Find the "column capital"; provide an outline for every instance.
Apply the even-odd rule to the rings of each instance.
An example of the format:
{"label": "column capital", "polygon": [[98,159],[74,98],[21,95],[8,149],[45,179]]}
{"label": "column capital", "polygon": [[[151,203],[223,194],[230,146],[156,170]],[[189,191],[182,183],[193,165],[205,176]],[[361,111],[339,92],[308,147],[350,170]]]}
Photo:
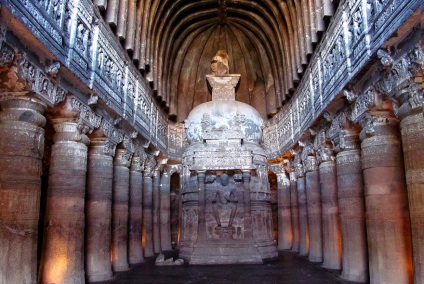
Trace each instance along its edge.
{"label": "column capital", "polygon": [[41,101],[35,98],[26,96],[26,93],[9,93],[5,94],[0,94],[0,106],[2,110],[0,117],[0,121],[17,121],[29,123],[33,124],[40,127],[44,127],[46,123],[46,120],[43,114],[47,107],[47,105]]}
{"label": "column capital", "polygon": [[318,163],[320,163],[329,161],[333,161],[335,160],[333,148],[330,137],[328,135],[328,129],[326,128],[321,128],[323,129],[319,130],[315,137],[314,142],[314,150],[316,151]]}
{"label": "column capital", "polygon": [[387,133],[385,126],[389,126],[394,127],[398,126],[399,121],[393,114],[392,112],[388,111],[368,111],[358,122],[363,128],[360,135],[361,141],[366,137],[376,136],[381,135],[388,135],[392,133]]}
{"label": "column capital", "polygon": [[304,166],[304,169],[305,173],[308,172],[316,171],[318,170],[318,166],[316,157],[316,153],[314,149],[313,145],[310,140],[309,140],[304,143],[304,146],[300,156]]}
{"label": "column capital", "polygon": [[380,80],[375,85],[376,89],[381,93],[389,97],[396,97],[399,90],[413,82],[414,78],[420,70],[424,70],[424,53],[421,46],[418,43],[415,47],[396,60],[390,55],[390,53],[383,50],[378,50],[377,54],[381,60],[382,65],[384,70]]}
{"label": "column capital", "polygon": [[144,176],[147,177],[152,177],[153,173],[157,163],[154,155],[150,154],[147,154],[147,159],[145,163],[144,170]]}
{"label": "column capital", "polygon": [[132,153],[127,150],[128,149],[122,148],[118,148],[116,151],[114,161],[114,165],[116,166],[120,166],[129,168],[131,165]]}
{"label": "column capital", "polygon": [[89,152],[90,154],[99,155],[113,156],[115,155],[116,147],[117,146],[114,142],[109,139],[105,137],[97,137],[95,138],[90,138],[90,147]]}
{"label": "column capital", "polygon": [[296,149],[298,150],[292,149],[290,151],[291,155],[294,156],[293,162],[293,166],[295,174],[297,178],[305,176],[304,175],[304,169],[300,153],[301,153],[302,148]]}
{"label": "column capital", "polygon": [[331,119],[331,124],[328,131],[328,135],[334,147],[334,151],[337,153],[341,151],[349,150],[360,149],[360,139],[359,141],[360,126],[352,122],[349,118],[349,113],[347,109],[344,109],[337,113],[335,117]]}

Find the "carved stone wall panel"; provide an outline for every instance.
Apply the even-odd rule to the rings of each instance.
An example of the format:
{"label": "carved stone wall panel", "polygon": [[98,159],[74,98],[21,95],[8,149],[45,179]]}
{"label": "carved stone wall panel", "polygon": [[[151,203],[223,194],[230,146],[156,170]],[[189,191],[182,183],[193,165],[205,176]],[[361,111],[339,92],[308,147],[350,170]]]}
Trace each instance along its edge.
{"label": "carved stone wall panel", "polygon": [[[323,39],[324,44],[318,47],[311,61],[311,72],[302,77],[302,82],[312,82],[313,91],[310,95],[317,94],[318,87],[325,86],[319,93],[328,96],[321,102],[315,96],[312,114],[312,120],[316,119],[347,83],[357,73],[384,42],[419,5],[418,0],[408,1],[390,1],[374,0],[366,1],[345,1],[337,11]],[[270,158],[275,158],[289,150],[311,124],[299,125],[299,119],[303,118],[298,111],[302,104],[302,97],[306,88],[311,89],[310,85],[301,83],[294,96],[270,121],[264,131],[268,135],[277,134],[280,129],[274,126],[280,122],[291,123],[293,140],[288,142],[284,141],[268,140],[264,144]],[[377,15],[370,15],[370,9],[376,9],[380,12],[371,12]],[[336,23],[345,22],[347,27]],[[381,21],[380,15],[386,20]],[[316,67],[322,65],[322,70]],[[292,114],[287,110],[292,110]]]}
{"label": "carved stone wall panel", "polygon": [[[154,122],[149,121],[145,126],[132,122],[138,132],[142,133],[145,138],[151,138],[153,144],[163,150],[167,149],[166,131],[167,123],[166,116],[157,103],[151,99],[152,93],[145,79],[141,77],[138,71],[132,63],[128,64],[127,56],[98,11],[92,2],[87,0],[75,1],[62,0],[58,1],[46,0],[40,1],[30,0],[22,2],[11,1],[7,0],[4,4],[9,11],[22,22],[25,27],[53,54],[57,61],[74,74],[116,113],[128,120],[132,121],[136,110],[134,105],[135,99],[130,93],[136,94],[135,88],[139,88],[148,100],[148,111],[159,116],[164,123],[157,127],[156,122],[160,120],[156,118]],[[64,97],[65,93],[51,80],[41,79],[40,75],[34,73],[39,83],[32,88],[36,92],[45,93],[48,104],[54,104],[61,101],[56,94],[60,93],[60,97]],[[145,123],[144,115],[139,115]]]}

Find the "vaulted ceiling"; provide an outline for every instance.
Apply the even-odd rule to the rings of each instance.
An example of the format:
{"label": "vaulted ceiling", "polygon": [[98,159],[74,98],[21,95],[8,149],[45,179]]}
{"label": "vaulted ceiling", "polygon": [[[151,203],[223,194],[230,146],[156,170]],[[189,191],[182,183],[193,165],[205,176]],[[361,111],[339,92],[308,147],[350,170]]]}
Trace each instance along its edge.
{"label": "vaulted ceiling", "polygon": [[301,77],[315,46],[326,27],[326,23],[332,16],[336,5],[333,0],[194,0],[92,0],[97,5],[134,62],[150,82],[153,89],[172,119],[183,122],[193,107],[211,99],[207,87],[205,75],[210,73],[210,60],[220,48],[226,50],[230,58],[230,73],[241,73],[241,80],[237,92],[237,100],[248,103],[257,109],[264,118],[272,116],[289,99]]}

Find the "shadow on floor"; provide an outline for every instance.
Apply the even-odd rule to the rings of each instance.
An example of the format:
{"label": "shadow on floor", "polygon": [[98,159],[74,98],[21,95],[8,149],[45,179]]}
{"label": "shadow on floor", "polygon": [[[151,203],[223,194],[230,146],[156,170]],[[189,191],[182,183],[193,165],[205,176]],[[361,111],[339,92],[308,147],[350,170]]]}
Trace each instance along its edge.
{"label": "shadow on floor", "polygon": [[[191,266],[187,265],[181,266],[165,266],[157,267],[154,265],[155,257],[147,258],[143,264],[133,266],[129,271],[116,274],[113,280],[101,283],[144,283],[195,284],[234,284],[238,283],[247,284],[264,284],[291,283],[301,284],[340,283],[349,283],[340,279],[338,271],[328,271],[320,267],[319,264],[312,264],[305,257],[301,257],[294,253],[287,251],[279,252],[279,258],[261,265],[225,265]],[[177,252],[166,252],[166,258],[177,256]]]}

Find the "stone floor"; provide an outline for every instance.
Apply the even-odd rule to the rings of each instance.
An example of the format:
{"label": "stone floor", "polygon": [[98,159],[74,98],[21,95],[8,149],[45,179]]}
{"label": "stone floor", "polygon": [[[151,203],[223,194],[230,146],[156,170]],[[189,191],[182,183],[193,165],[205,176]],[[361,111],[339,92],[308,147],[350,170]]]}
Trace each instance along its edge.
{"label": "stone floor", "polygon": [[[228,283],[233,284],[237,283],[250,284],[294,283],[299,284],[303,283],[307,284],[322,283],[348,283],[340,279],[337,272],[324,270],[317,264],[312,264],[304,257],[300,257],[296,254],[289,252],[280,252],[277,260],[266,263],[262,265],[236,265],[214,266],[169,266],[155,267],[154,262],[155,258],[148,258],[144,264],[139,265],[132,267],[130,271],[117,274],[113,280],[104,283],[165,283],[173,284],[180,283],[185,283],[196,284],[194,283],[211,284]],[[170,251],[166,255],[167,258],[171,256]]]}

